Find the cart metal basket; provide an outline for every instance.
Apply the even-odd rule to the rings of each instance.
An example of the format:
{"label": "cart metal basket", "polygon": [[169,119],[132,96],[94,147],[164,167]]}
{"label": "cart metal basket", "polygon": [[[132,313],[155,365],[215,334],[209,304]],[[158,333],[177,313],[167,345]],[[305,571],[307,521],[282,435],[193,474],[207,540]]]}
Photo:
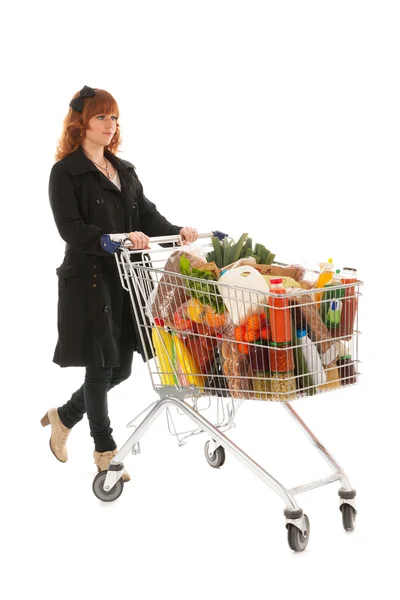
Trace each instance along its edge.
{"label": "cart metal basket", "polygon": [[[305,550],[309,538],[309,520],[294,498],[302,492],[338,481],[343,525],[346,530],[354,529],[356,513],[355,502],[356,493],[342,468],[306,425],[292,407],[291,402],[298,398],[334,391],[357,383],[360,375],[358,349],[358,306],[362,282],[356,280],[320,289],[304,289],[294,282],[278,295],[270,288],[271,278],[266,275],[258,288],[246,286],[246,269],[242,269],[243,279],[237,286],[224,282],[226,277],[202,279],[196,271],[184,276],[179,269],[181,257],[191,258],[191,249],[178,245],[181,241],[179,235],[150,239],[151,243],[170,243],[173,247],[142,251],[140,255],[122,247],[115,255],[122,285],[130,295],[133,310],[146,356],[149,375],[159,398],[127,425],[135,430],[110,463],[109,470],[96,475],[92,490],[100,500],[110,502],[118,498],[123,490],[122,472],[127,455],[140,453],[139,440],[165,408],[170,432],[182,446],[191,436],[206,433],[209,438],[205,445],[205,457],[213,468],[222,467],[227,452],[239,460],[282,498],[286,506],[284,512],[290,548],[295,551]],[[322,479],[288,489],[241,450],[225,433],[235,425],[235,417],[242,402],[248,400],[280,402],[327,461],[333,473]],[[305,278],[315,280],[316,272],[306,273]],[[201,234],[200,238],[210,238],[213,233]]]}

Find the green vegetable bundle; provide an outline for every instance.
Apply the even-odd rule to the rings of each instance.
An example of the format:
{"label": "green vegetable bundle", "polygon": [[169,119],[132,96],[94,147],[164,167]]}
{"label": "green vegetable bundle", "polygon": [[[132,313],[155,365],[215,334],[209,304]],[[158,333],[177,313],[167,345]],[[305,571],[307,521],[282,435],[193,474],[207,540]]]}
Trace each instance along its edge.
{"label": "green vegetable bundle", "polygon": [[225,311],[225,308],[223,300],[219,293],[216,283],[217,279],[216,274],[210,271],[205,271],[191,267],[190,261],[183,255],[180,259],[180,273],[187,276],[204,280],[204,282],[197,281],[185,280],[185,284],[188,289],[190,295],[198,300],[202,304],[211,306],[218,315]]}
{"label": "green vegetable bundle", "polygon": [[208,262],[215,262],[220,269],[239,260],[239,259],[252,257],[255,258],[257,264],[271,264],[275,258],[275,254],[271,253],[263,244],[256,243],[253,250],[253,243],[252,239],[248,237],[248,233],[243,233],[236,244],[233,240],[226,237],[221,241],[216,237],[212,237],[213,251],[207,254],[206,258]]}

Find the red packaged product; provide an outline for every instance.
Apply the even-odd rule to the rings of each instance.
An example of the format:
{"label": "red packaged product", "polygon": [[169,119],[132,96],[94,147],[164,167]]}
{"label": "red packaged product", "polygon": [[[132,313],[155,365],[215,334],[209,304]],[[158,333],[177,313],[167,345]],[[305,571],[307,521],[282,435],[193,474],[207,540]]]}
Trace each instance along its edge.
{"label": "red packaged product", "polygon": [[198,365],[202,373],[207,374],[214,357],[213,347],[207,348],[202,342],[202,338],[198,336],[190,335],[185,340],[185,345]]}

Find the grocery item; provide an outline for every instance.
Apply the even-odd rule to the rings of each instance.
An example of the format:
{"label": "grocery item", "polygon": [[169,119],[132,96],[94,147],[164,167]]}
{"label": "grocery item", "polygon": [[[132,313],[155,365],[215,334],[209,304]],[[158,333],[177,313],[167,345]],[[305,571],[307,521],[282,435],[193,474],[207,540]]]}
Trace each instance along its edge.
{"label": "grocery item", "polygon": [[269,347],[260,343],[249,345],[249,361],[251,368],[253,372],[269,372]]}
{"label": "grocery item", "polygon": [[243,258],[236,262],[226,266],[223,270],[228,270],[232,268],[237,268],[240,266],[251,266],[257,270],[260,274],[269,276],[270,277],[279,277],[290,278],[301,284],[304,276],[304,268],[299,265],[295,265],[291,268],[268,264],[260,264],[256,262],[255,258],[251,257],[247,258]]}
{"label": "grocery item", "polygon": [[326,375],[326,382],[318,387],[320,391],[336,389],[341,387],[341,385],[337,363],[336,358],[332,363],[324,367]]}
{"label": "grocery item", "polygon": [[268,400],[271,392],[271,386],[269,364],[269,350],[267,346],[262,345],[260,344],[254,344],[249,346],[249,361],[253,376],[252,381],[253,382],[254,396],[257,399]]}
{"label": "grocery item", "polygon": [[304,279],[306,271],[304,267],[302,265],[296,264],[292,264],[287,266],[288,269],[295,269],[296,271],[296,276],[295,278],[300,284]]}
{"label": "grocery item", "polygon": [[254,398],[262,400],[272,400],[271,391],[271,376],[269,371],[265,372],[254,372],[253,382]]}
{"label": "grocery item", "polygon": [[253,244],[252,239],[248,237],[248,233],[243,233],[236,244],[233,240],[226,237],[221,241],[215,237],[211,239],[213,246],[213,251],[207,255],[208,262],[215,262],[219,268],[224,268],[229,265],[230,266],[241,259],[248,258],[254,258],[256,263],[271,264],[275,258],[275,254],[271,253],[267,248],[261,244],[256,243],[253,250]]}
{"label": "grocery item", "polygon": [[[314,285],[315,288],[320,288],[324,287],[327,282],[332,278],[334,271],[333,263],[332,258],[329,258],[327,263],[320,263],[320,274]],[[317,292],[315,295],[316,302],[319,304],[321,297],[321,292]]]}
{"label": "grocery item", "polygon": [[313,383],[312,379],[308,372],[308,368],[298,339],[296,335],[294,335],[294,346],[293,350],[295,361],[296,385],[298,392],[302,395],[313,396],[316,392],[316,388]]}
{"label": "grocery item", "polygon": [[205,381],[205,377],[201,375],[201,370],[196,360],[185,346],[184,342],[176,335],[173,335],[173,349],[178,372],[180,375],[180,381],[181,385],[192,385],[201,389],[201,391],[204,387]]}
{"label": "grocery item", "polygon": [[206,306],[202,304],[198,299],[192,298],[185,303],[185,311],[189,319],[195,323],[204,323],[206,320]]}
{"label": "grocery item", "polygon": [[283,343],[291,340],[291,326],[289,300],[280,296],[287,293],[284,287],[282,278],[270,279],[270,295],[268,299],[270,318],[271,338],[273,342]]}
{"label": "grocery item", "polygon": [[[294,279],[290,277],[284,276],[282,276],[282,285],[290,290],[290,288],[302,288],[301,284]],[[269,286],[271,285],[271,281],[272,279],[276,279],[276,275],[266,275],[264,274],[262,275]]]}
{"label": "grocery item", "polygon": [[173,340],[172,335],[165,330],[162,326],[157,326],[152,328],[152,340],[156,355],[155,357],[162,384],[168,386],[173,386],[177,383],[177,379],[174,373],[172,365],[174,364]]}
{"label": "grocery item", "polygon": [[235,325],[239,325],[244,324],[247,318],[252,315],[264,312],[266,300],[269,289],[267,284],[262,276],[252,266],[242,266],[222,273],[218,283],[218,288],[227,309]]}
{"label": "grocery item", "polygon": [[182,305],[173,315],[173,320],[175,328],[183,332],[188,332],[193,331],[195,327],[195,323],[187,316],[186,311],[186,305]]}
{"label": "grocery item", "polygon": [[357,378],[356,374],[355,365],[350,354],[339,358],[338,365],[339,376],[342,387],[343,386],[354,384],[357,382]]}
{"label": "grocery item", "polygon": [[190,353],[196,364],[198,364],[201,373],[207,374],[212,361],[214,356],[213,348],[207,348],[204,344],[203,346],[200,336],[190,335],[185,338],[184,342],[186,347]]}
{"label": "grocery item", "polygon": [[[184,279],[183,283],[191,296],[206,306],[210,306],[216,313],[220,314],[224,312],[225,308],[217,287],[216,282],[220,274],[214,263],[202,265],[202,268],[193,267],[187,257],[183,255],[180,258],[180,273],[190,278]],[[195,281],[194,279],[200,280]]]}
{"label": "grocery item", "polygon": [[297,398],[296,389],[296,380],[293,370],[285,373],[281,372],[271,372],[271,399],[279,401],[287,401],[292,400]]}
{"label": "grocery item", "polygon": [[302,280],[300,283],[301,287],[304,289],[311,290],[313,287],[313,283],[307,280]]}
{"label": "grocery item", "polygon": [[325,322],[327,313],[332,301],[333,300],[337,299],[341,300],[343,297],[345,292],[343,288],[334,290],[328,289],[342,284],[340,273],[340,271],[338,268],[330,281],[324,285],[325,290],[321,295],[321,303],[319,307],[320,312],[322,320]]}
{"label": "grocery item", "polygon": [[218,342],[218,337],[221,337],[219,330],[211,327],[205,323],[193,323],[193,331],[199,334],[199,338],[202,344],[208,349],[213,351],[216,346]]}
{"label": "grocery item", "polygon": [[[344,289],[344,297],[342,301],[342,310],[339,331],[339,335],[345,339],[350,339],[353,333],[354,324],[358,306],[358,299],[356,295],[356,289],[354,285]],[[358,281],[356,269],[346,267],[341,274],[341,280],[343,284],[355,283]]]}
{"label": "grocery item", "polygon": [[294,370],[294,363],[293,350],[290,343],[284,344],[278,344],[271,341],[269,347],[269,362],[271,371],[276,372],[286,372]]}
{"label": "grocery item", "polygon": [[157,286],[155,296],[151,308],[151,312],[154,317],[161,319],[170,327],[174,327],[173,316],[178,309],[189,297],[189,293],[185,288],[183,279],[180,273],[180,258],[185,255],[191,266],[198,268],[205,264],[205,259],[200,255],[190,250],[178,250],[171,254],[165,264],[164,271]]}
{"label": "grocery item", "polygon": [[350,345],[349,342],[344,341],[340,341],[338,345],[339,349],[338,369],[340,380],[341,385],[344,386],[354,384],[357,382],[357,377],[355,365],[351,355]]}
{"label": "grocery item", "polygon": [[221,350],[218,344],[213,350],[214,355],[209,369],[209,373],[205,382],[205,388],[220,397],[229,397],[230,393],[227,380],[224,375],[222,367],[223,361]]}
{"label": "grocery item", "polygon": [[247,358],[244,354],[239,353],[236,347],[236,342],[224,341],[221,345],[221,351],[223,359],[223,372],[227,380],[229,389],[232,397],[235,398],[249,398],[249,393],[252,389],[251,373],[252,374],[249,362]]}
{"label": "grocery item", "polygon": [[266,313],[262,312],[262,313],[250,316],[244,325],[236,326],[234,332],[236,341],[241,342],[238,346],[239,351],[247,355],[249,351],[248,344],[261,340],[267,341],[270,336],[270,329],[267,323]]}
{"label": "grocery item", "polygon": [[301,349],[305,362],[307,366],[307,370],[312,380],[314,386],[319,386],[326,382],[326,375],[316,346],[307,335],[307,329],[296,330],[297,342],[301,345]]}
{"label": "grocery item", "polygon": [[290,304],[296,306],[295,314],[299,314],[299,318],[296,317],[296,327],[300,328],[298,323],[301,323],[301,329],[307,324],[307,330],[312,341],[316,343],[320,354],[322,363],[324,366],[332,363],[337,358],[337,352],[334,341],[329,331],[321,319],[320,313],[313,302],[312,297],[308,294],[296,295],[294,294],[290,296]]}
{"label": "grocery item", "polygon": [[340,325],[342,309],[342,302],[339,300],[335,300],[331,302],[326,315],[325,322],[326,326],[332,337],[338,337],[340,332]]}

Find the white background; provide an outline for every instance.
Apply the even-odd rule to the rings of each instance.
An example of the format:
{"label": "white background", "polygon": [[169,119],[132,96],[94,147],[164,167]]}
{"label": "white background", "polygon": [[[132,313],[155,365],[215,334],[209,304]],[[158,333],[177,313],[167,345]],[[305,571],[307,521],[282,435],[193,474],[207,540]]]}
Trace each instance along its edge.
{"label": "white background", "polygon": [[[398,393],[397,378],[398,277],[397,226],[399,143],[399,35],[398,3],[385,1],[177,1],[83,2],[64,3],[24,2],[2,11],[2,208],[5,212],[2,260],[2,500],[3,587],[8,599],[31,596],[54,599],[107,597],[164,598],[329,598],[377,596],[391,598],[397,594],[398,536]],[[48,449],[49,430],[40,428],[39,420],[49,407],[63,404],[83,380],[84,369],[61,369],[51,362],[56,341],[57,267],[62,262],[64,245],[55,227],[46,191],[57,139],[72,95],[85,85],[109,90],[119,102],[123,140],[120,156],[134,163],[147,195],[173,223],[226,231],[236,238],[244,231],[276,253],[281,262],[301,262],[310,268],[332,256],[336,267],[355,266],[366,285],[360,309],[362,379],[359,387],[296,402],[295,408],[345,469],[358,493],[357,529],[349,535],[342,530],[336,483],[298,497],[312,524],[307,552],[293,555],[286,544],[282,500],[230,456],[221,470],[210,469],[203,456],[204,437],[179,449],[161,417],[142,440],[142,454],[126,461],[132,480],[117,503],[101,504],[90,491],[94,472],[92,444],[86,419],[73,430],[68,445],[69,463],[58,463]],[[239,415],[231,438],[288,488],[328,474],[328,468],[280,406],[248,401]],[[132,378],[110,393],[110,411],[116,439],[120,445],[129,437],[125,424],[155,399],[144,363],[136,355]]]}

